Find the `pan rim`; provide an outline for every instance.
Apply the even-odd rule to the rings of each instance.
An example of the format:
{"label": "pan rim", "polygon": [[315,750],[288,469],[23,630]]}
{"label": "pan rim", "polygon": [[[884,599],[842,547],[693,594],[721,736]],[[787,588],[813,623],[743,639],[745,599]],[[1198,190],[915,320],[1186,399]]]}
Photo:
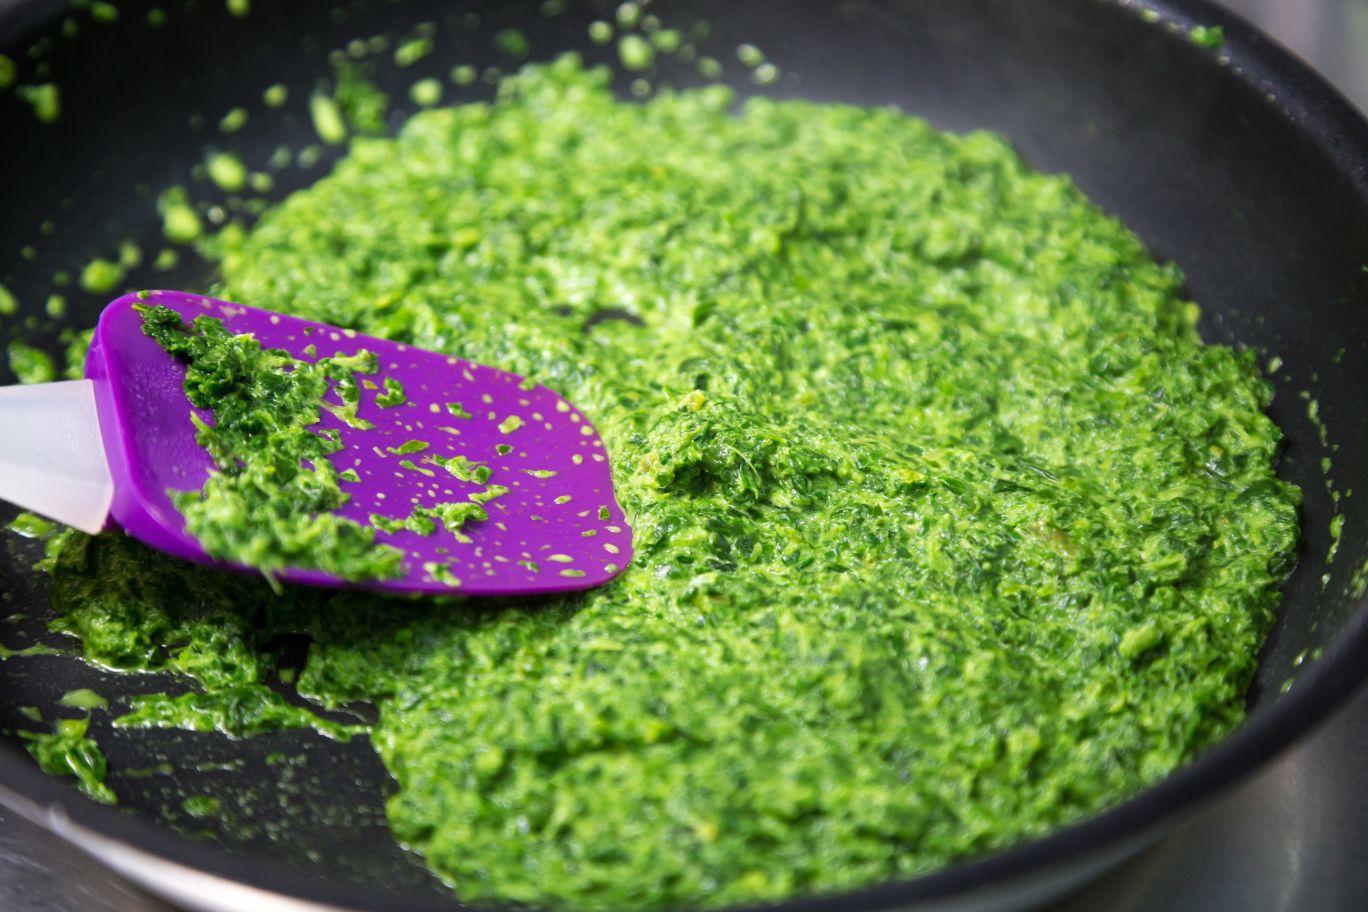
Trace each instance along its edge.
{"label": "pan rim", "polygon": [[[1160,782],[1098,814],[1038,838],[981,858],[966,860],[927,875],[844,892],[795,898],[766,908],[803,912],[854,908],[877,909],[988,892],[1028,879],[1060,860],[1094,858],[1159,833],[1195,807],[1237,786],[1337,710],[1368,676],[1368,598],[1362,598],[1345,627],[1320,660],[1305,671],[1292,690],[1244,722],[1218,744]],[[282,909],[328,909],[381,912],[400,902],[412,912],[442,912],[469,907],[453,897],[410,895],[323,880],[291,868],[234,855],[209,842],[194,842],[156,824],[95,802],[39,770],[22,751],[0,743],[0,802],[21,816],[68,839],[99,860],[110,863],[105,847],[79,838],[80,829],[140,853],[229,882],[248,885],[296,902]],[[1254,26],[1212,0],[1095,0],[1136,15],[1148,9],[1179,25],[1219,25],[1226,31],[1223,52],[1238,69],[1234,77],[1276,98],[1279,109],[1301,135],[1352,185],[1361,204],[1368,210],[1368,120],[1320,74]],[[116,863],[114,867],[156,893],[158,884]],[[28,11],[22,2],[10,11]]]}

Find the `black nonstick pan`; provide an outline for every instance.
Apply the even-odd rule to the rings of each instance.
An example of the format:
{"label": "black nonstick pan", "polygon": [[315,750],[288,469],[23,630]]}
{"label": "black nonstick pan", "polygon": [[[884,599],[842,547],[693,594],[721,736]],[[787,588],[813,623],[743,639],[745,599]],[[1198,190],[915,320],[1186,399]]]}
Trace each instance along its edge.
{"label": "black nonstick pan", "polygon": [[[1368,384],[1368,125],[1322,80],[1251,28],[1204,0],[1142,3],[1113,0],[831,0],[785,3],[657,0],[649,9],[668,23],[709,22],[708,52],[722,57],[743,41],[758,44],[785,75],[769,87],[738,79],[739,91],[897,107],[951,130],[986,128],[1006,134],[1035,168],[1070,174],[1094,201],[1136,230],[1159,259],[1178,262],[1203,313],[1207,340],[1251,346],[1281,358],[1272,413],[1289,438],[1280,472],[1304,491],[1304,549],[1249,695],[1250,717],[1229,739],[1160,785],[1090,820],[1031,843],[928,876],[844,895],[796,899],[791,908],[1009,909],[1040,902],[1135,851],[1284,749],[1330,712],[1367,674],[1368,429],[1360,399]],[[130,238],[148,252],[164,246],[155,198],[164,187],[192,183],[210,148],[232,149],[254,163],[317,141],[307,114],[307,96],[348,42],[386,36],[390,45],[425,22],[438,29],[437,52],[407,70],[380,65],[371,76],[396,99],[391,126],[403,121],[409,84],[465,63],[508,68],[490,37],[501,28],[523,27],[536,60],[573,48],[592,62],[611,62],[615,51],[587,40],[587,24],[613,12],[607,3],[461,3],[438,0],[255,0],[248,15],[222,0],[117,3],[117,19],[66,0],[0,0],[0,52],[18,63],[20,83],[60,85],[62,117],[44,124],[13,91],[0,91],[0,281],[22,304],[19,314],[0,315],[0,345],[19,336],[59,349],[63,327],[86,327],[107,298],[61,282]],[[60,718],[60,695],[85,686],[113,700],[184,683],[103,672],[67,655],[10,655],[34,643],[63,644],[46,633],[47,600],[32,548],[15,539],[0,553],[0,773],[0,801],[174,901],[202,909],[450,910],[461,907],[388,833],[383,813],[388,776],[364,739],[342,744],[299,730],[238,741],[214,734],[112,730],[107,711],[94,711],[92,731],[115,770],[150,772],[117,777],[118,809],[99,806],[39,771],[22,746],[26,707]],[[213,280],[210,266],[187,254],[171,272],[135,267],[127,285],[202,288]],[[275,199],[327,172],[339,149],[323,146],[317,163],[274,172]],[[180,803],[189,794],[218,796],[234,809],[234,826],[188,816]],[[693,66],[662,64],[658,82],[686,87],[703,81]],[[291,89],[285,107],[264,107],[260,91],[277,82]],[[1224,45],[1193,41],[1193,26],[1224,28]],[[479,80],[446,99],[488,98],[493,87]],[[224,134],[219,121],[237,106],[249,115],[239,130]],[[210,223],[238,214],[226,197],[203,214]],[[54,318],[43,306],[54,291],[65,297],[66,313]],[[302,641],[280,643],[284,655],[305,656]],[[1335,515],[1343,538],[1328,564]]]}

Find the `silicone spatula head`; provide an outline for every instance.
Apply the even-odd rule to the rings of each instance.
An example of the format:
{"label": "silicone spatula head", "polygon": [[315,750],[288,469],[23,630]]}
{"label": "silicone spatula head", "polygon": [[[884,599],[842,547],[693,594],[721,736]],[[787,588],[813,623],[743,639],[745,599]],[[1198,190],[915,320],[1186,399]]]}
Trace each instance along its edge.
{"label": "silicone spatula head", "polygon": [[[108,305],[98,324],[86,365],[114,487],[111,522],[151,546],[190,561],[248,569],[244,564],[216,559],[189,529],[176,501],[177,492],[198,492],[220,467],[200,443],[192,416],[213,425],[213,409],[193,409],[185,391],[186,366],[144,331],[144,314],[159,305],[177,313],[188,328],[196,317],[216,318],[232,336],[249,334],[262,346],[305,361],[373,353],[375,370],[359,379],[360,403],[348,411],[338,390],[329,390],[308,432],[327,436],[336,448],[326,456],[344,483],[347,501],[334,511],[341,518],[375,529],[374,545],[402,551],[402,568],[393,578],[352,581],[365,588],[393,592],[483,596],[548,593],[595,587],[617,576],[632,558],[631,530],[615,498],[606,448],[587,416],[552,390],[506,371],[270,311],[178,292],[159,291],[127,296]],[[453,529],[440,522],[404,522],[422,511],[471,503],[481,508]],[[270,572],[276,579],[312,585],[344,585],[340,577],[306,566],[287,566]]]}

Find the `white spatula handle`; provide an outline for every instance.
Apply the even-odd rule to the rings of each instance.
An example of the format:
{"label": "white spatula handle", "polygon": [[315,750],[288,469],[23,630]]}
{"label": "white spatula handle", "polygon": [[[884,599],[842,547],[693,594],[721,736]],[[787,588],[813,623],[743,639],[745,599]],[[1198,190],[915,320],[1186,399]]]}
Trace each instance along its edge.
{"label": "white spatula handle", "polygon": [[41,384],[0,387],[0,499],[92,534],[106,527],[114,488],[101,437],[92,381],[81,380]]}

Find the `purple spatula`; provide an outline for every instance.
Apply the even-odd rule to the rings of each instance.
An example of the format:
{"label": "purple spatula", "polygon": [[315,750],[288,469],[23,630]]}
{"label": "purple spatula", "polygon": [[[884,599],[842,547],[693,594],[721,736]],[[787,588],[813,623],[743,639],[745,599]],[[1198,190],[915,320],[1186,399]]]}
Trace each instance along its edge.
{"label": "purple spatula", "polygon": [[[311,431],[338,434],[343,448],[327,458],[356,482],[346,486],[350,499],[335,513],[376,529],[375,543],[403,550],[403,576],[358,584],[377,591],[484,596],[547,593],[596,587],[615,577],[632,558],[631,529],[615,499],[607,453],[598,433],[578,409],[551,390],[505,371],[288,316],[180,292],[156,291],[121,297],[103,310],[86,363],[86,380],[0,388],[0,497],[91,533],[115,527],[153,547],[189,561],[249,570],[214,560],[188,530],[170,492],[199,491],[215,468],[209,453],[198,445],[183,384],[187,369],[144,333],[140,308],[164,304],[189,324],[196,316],[214,316],[232,335],[251,334],[266,348],[282,349],[296,359],[349,356],[365,350],[378,356],[377,375],[404,390],[401,404],[381,408],[374,394],[364,395],[352,423],[325,408]],[[453,532],[440,524],[428,535],[371,519],[403,520],[416,508],[467,500],[485,487],[438,470],[442,462],[460,457],[482,465],[507,493],[483,505],[488,515]],[[272,574],[283,581],[327,586],[348,584],[319,570],[288,567]],[[406,441],[426,442],[421,457],[403,453]]]}

